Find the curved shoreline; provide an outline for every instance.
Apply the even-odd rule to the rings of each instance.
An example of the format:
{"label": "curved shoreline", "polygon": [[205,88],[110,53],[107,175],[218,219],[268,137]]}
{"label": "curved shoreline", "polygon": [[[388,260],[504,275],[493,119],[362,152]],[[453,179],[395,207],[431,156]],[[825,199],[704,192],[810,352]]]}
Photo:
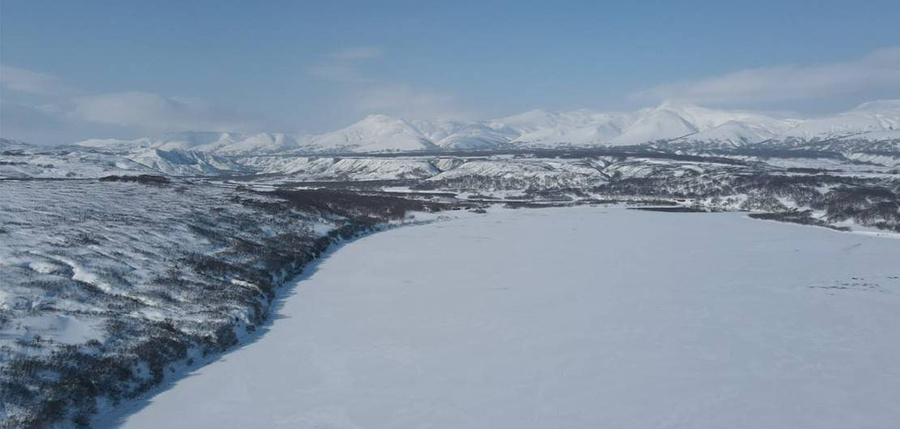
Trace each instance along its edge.
{"label": "curved shoreline", "polygon": [[[123,401],[119,404],[99,411],[92,420],[91,427],[102,428],[116,428],[121,426],[128,417],[147,407],[156,396],[172,388],[196,371],[224,359],[229,355],[260,340],[278,318],[287,298],[293,295],[301,283],[313,275],[321,264],[344,246],[378,233],[395,229],[422,225],[455,219],[438,212],[434,219],[419,221],[406,221],[395,224],[389,223],[379,224],[349,238],[343,238],[334,242],[318,257],[303,267],[300,273],[282,282],[275,290],[275,294],[268,307],[264,323],[255,326],[254,331],[240,336],[238,344],[221,353],[212,354],[202,359],[195,359],[193,365],[182,361],[167,369],[164,381],[135,398]],[[420,216],[424,213],[414,213]],[[423,215],[435,215],[430,213]]]}
{"label": "curved shoreline", "polygon": [[279,310],[283,307],[285,299],[289,298],[300,282],[314,274],[320,264],[343,246],[380,231],[378,230],[359,235],[350,239],[346,239],[332,245],[319,257],[304,267],[301,273],[284,282],[280,287],[276,288],[276,293],[268,308],[268,313],[264,323],[257,326],[254,332],[242,336],[239,343],[226,351],[208,357],[191,365],[184,364],[167,372],[167,376],[163,382],[134,399],[124,401],[118,405],[96,414],[92,423],[92,427],[99,428],[116,428],[121,426],[127,417],[138,412],[148,406],[154,397],[176,386],[181,381],[202,368],[222,360],[235,351],[259,341],[277,319]]}
{"label": "curved shoreline", "polygon": [[[875,340],[879,350],[844,355],[840,349],[822,348],[817,339],[826,333],[841,341],[859,341],[840,332],[823,307],[850,313],[871,340],[877,317],[898,317],[868,306],[872,298],[894,307],[894,297],[860,289],[831,289],[828,277],[864,273],[889,287],[895,286],[882,259],[897,254],[896,242],[760,222],[729,214],[707,216],[666,214],[637,215],[644,230],[627,229],[635,215],[622,216],[615,208],[581,208],[507,212],[466,222],[434,225],[427,230],[397,229],[391,234],[367,236],[365,245],[351,246],[318,261],[303,280],[317,282],[314,288],[290,289],[307,297],[281,296],[277,332],[226,356],[221,365],[207,365],[179,389],[168,390],[123,427],[146,427],[155,414],[188,418],[170,424],[189,426],[192,418],[217,419],[217,412],[232,413],[230,424],[236,428],[251,417],[274,427],[276,420],[352,427],[331,410],[329,399],[341,399],[339,407],[374,428],[419,421],[397,420],[401,398],[415,399],[415,412],[436,427],[460,427],[458,418],[488,418],[490,412],[471,400],[490,391],[488,402],[515,421],[516,414],[541,419],[534,406],[518,408],[533,400],[530,375],[558,367],[558,360],[570,356],[593,366],[576,366],[562,372],[564,384],[611,376],[625,392],[684,372],[705,383],[720,377],[732,378],[740,400],[775,411],[779,405],[757,391],[782,370],[746,378],[754,360],[765,362],[797,355],[820,362],[839,381],[855,371],[869,384],[863,390],[881,393],[881,398],[900,398],[899,394],[871,375],[889,347]],[[599,416],[578,405],[588,398],[605,398],[613,404],[629,395],[606,396],[608,381],[576,389],[567,388],[545,396],[559,410],[575,407],[562,421],[596,423]],[[713,255],[723,251],[762,258],[760,267],[729,258],[712,261],[713,273],[691,272],[690,254]],[[787,361],[785,369],[830,395],[836,387],[806,363]],[[694,407],[717,394],[678,377],[669,379]],[[661,411],[683,412],[640,388],[655,406],[631,427],[649,427]],[[728,401],[712,408],[713,414],[687,421],[711,423],[733,409]],[[525,260],[503,262],[496,253],[514,242]],[[621,424],[635,405],[627,402],[604,412]],[[591,343],[612,341],[629,359],[623,362]],[[686,343],[715,359],[698,368],[695,353],[683,354],[679,351]],[[847,404],[830,411],[845,419],[858,419],[865,414]],[[565,248],[595,237],[604,239],[577,254]],[[816,405],[803,395],[787,400],[800,410]],[[486,247],[478,252],[454,253],[459,243]],[[839,255],[843,261],[816,272],[810,268]],[[772,379],[780,389],[794,393],[802,384],[780,382]],[[604,268],[583,265],[596,253]],[[686,250],[680,247],[680,239],[701,239]],[[449,405],[435,389],[439,385],[453,398]],[[436,248],[422,241],[422,233],[442,244]],[[653,270],[634,270],[651,261],[661,265]],[[633,296],[628,290],[652,286],[648,292]],[[545,349],[544,340],[571,346]],[[781,423],[809,415],[788,413]],[[531,274],[517,278],[511,266]],[[701,281],[710,274],[722,284]],[[323,354],[309,362],[311,349]],[[881,408],[874,415],[890,415],[890,409]],[[460,382],[440,381],[443,373]],[[733,244],[747,240],[751,250]],[[595,320],[585,332],[582,320]],[[487,373],[470,372],[486,364]],[[515,394],[502,387],[520,385]],[[661,353],[661,360],[642,360]],[[397,268],[398,261],[406,261],[411,265]],[[803,333],[811,324],[818,332]],[[728,230],[737,236],[715,235]],[[863,248],[846,246],[863,241]],[[537,249],[523,244],[541,243]],[[841,300],[828,297],[841,292]],[[551,231],[536,230],[542,224]]]}

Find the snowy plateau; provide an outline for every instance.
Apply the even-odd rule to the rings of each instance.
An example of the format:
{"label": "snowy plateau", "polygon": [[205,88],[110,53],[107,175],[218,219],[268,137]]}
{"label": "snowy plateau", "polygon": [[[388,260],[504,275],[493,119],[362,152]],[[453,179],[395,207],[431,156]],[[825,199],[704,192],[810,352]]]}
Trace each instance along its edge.
{"label": "snowy plateau", "polygon": [[98,139],[47,146],[0,138],[0,428],[91,427],[357,427],[486,428],[507,427],[752,428],[893,428],[899,420],[900,374],[896,364],[900,331],[900,100],[870,102],[843,113],[819,117],[719,110],[672,102],[632,112],[530,112],[499,119],[463,122],[371,116],[342,130],[316,135],[193,132],[128,140]]}

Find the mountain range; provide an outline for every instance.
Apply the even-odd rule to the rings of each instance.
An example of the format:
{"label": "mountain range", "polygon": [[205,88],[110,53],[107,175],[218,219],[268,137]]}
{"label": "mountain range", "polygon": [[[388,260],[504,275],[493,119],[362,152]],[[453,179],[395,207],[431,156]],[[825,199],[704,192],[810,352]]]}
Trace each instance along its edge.
{"label": "mountain range", "polygon": [[407,119],[381,115],[371,115],[343,129],[318,135],[296,135],[280,133],[243,134],[227,132],[186,132],[171,134],[159,139],[141,138],[132,140],[110,139],[94,139],[77,142],[75,146],[115,152],[131,152],[144,149],[197,151],[220,155],[373,153],[486,149],[621,146],[660,142],[701,142],[733,147],[771,141],[792,140],[817,141],[848,139],[880,140],[900,140],[900,100],[883,100],[865,103],[844,113],[815,117],[801,117],[796,115],[712,109],[681,102],[665,102],[655,107],[626,112],[609,112],[586,110],[559,112],[535,110],[512,116],[490,120],[465,121]]}

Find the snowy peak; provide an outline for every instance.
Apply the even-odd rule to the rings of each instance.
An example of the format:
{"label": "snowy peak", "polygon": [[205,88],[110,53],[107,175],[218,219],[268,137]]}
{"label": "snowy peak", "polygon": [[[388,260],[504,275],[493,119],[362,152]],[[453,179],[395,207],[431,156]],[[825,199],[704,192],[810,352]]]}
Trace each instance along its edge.
{"label": "snowy peak", "polygon": [[585,110],[566,112],[551,112],[536,110],[492,121],[493,126],[515,129],[520,134],[512,142],[534,146],[550,146],[565,143],[581,146],[614,145],[636,145],[650,142],[689,139],[693,136],[697,139],[712,139],[739,144],[758,142],[797,125],[795,121],[752,112],[731,111],[708,109],[684,101],[666,101],[655,107],[642,109],[632,112],[600,112]]}
{"label": "snowy peak", "polygon": [[[717,110],[705,108],[684,102],[668,101],[653,109],[647,115],[659,115],[661,111],[673,116],[665,117],[651,122],[656,124],[658,130],[650,129],[637,137],[626,140],[631,144],[653,136],[658,140],[695,141],[724,143],[739,145],[756,143],[766,140],[797,126],[799,120],[772,116],[755,112]],[[680,124],[674,115],[684,121]],[[685,132],[680,136],[676,135],[680,132]],[[638,121],[647,121],[643,118]]]}
{"label": "snowy peak", "polygon": [[391,117],[384,115],[371,115],[358,122],[343,129],[318,136],[312,138],[306,148],[316,151],[329,152],[379,152],[402,151],[415,151],[433,149],[438,147],[432,142],[417,128],[406,120]]}
{"label": "snowy peak", "polygon": [[669,140],[698,132],[698,128],[688,121],[677,112],[667,107],[662,106],[651,110],[623,130],[621,134],[612,140],[617,145],[630,145],[661,140]]}
{"label": "snowy peak", "polygon": [[447,120],[411,120],[383,115],[371,115],[352,125],[340,130],[311,138],[308,144],[304,145],[303,150],[315,152],[387,152],[410,151],[428,151],[444,149],[490,149],[504,144],[519,135],[512,130],[492,126],[484,122],[471,122],[467,123]]}

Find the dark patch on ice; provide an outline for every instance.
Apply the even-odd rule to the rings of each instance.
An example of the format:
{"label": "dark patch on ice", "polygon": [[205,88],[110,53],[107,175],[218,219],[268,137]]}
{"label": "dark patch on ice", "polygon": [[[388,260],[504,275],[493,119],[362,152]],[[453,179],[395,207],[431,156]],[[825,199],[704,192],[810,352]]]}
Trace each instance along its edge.
{"label": "dark patch on ice", "polygon": [[[807,286],[811,289],[836,290],[849,290],[866,291],[885,292],[885,290],[881,284],[869,281],[861,277],[853,277],[849,280],[841,281],[837,281],[832,284],[824,284]],[[886,278],[891,279],[891,276]]]}
{"label": "dark patch on ice", "polygon": [[628,207],[629,210],[637,210],[646,211],[661,212],[684,213],[709,213],[717,211],[712,209],[706,208],[701,208],[681,206],[667,206],[665,207]]}

